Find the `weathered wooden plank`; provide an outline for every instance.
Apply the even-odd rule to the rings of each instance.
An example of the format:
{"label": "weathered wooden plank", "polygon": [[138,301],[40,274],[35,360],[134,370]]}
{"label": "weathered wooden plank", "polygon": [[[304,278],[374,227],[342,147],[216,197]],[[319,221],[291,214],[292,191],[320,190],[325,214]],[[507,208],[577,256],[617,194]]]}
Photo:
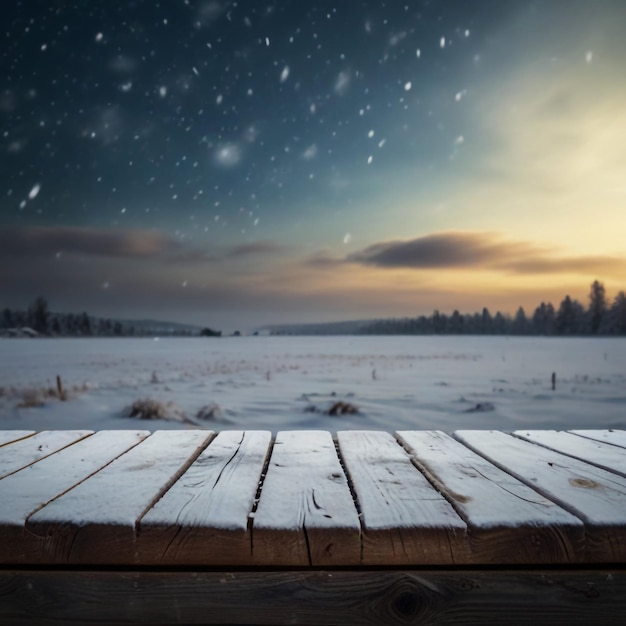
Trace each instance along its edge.
{"label": "weathered wooden plank", "polygon": [[543,447],[497,431],[455,431],[454,436],[483,456],[583,520],[586,532],[585,560],[591,562],[621,562],[626,560],[626,520],[624,504],[626,496],[626,478]]}
{"label": "weathered wooden plank", "polygon": [[355,565],[360,563],[360,524],[346,478],[339,462],[331,435],[321,431],[296,431],[277,434],[253,523],[253,559],[255,564],[300,566],[305,565],[331,566],[336,565]]}
{"label": "weathered wooden plank", "polygon": [[476,564],[539,564],[576,562],[584,559],[584,524],[577,518],[449,436],[440,431],[400,431],[397,436],[413,456],[415,462],[467,523],[472,562]]}
{"label": "weathered wooden plank", "polygon": [[[514,435],[523,439],[549,448],[626,477],[626,449],[599,442],[562,431],[546,430],[520,430],[513,432]],[[623,506],[626,508],[626,501]]]}
{"label": "weathered wooden plank", "polygon": [[619,430],[609,429],[607,430],[572,430],[571,432],[579,436],[603,442],[616,446],[626,448],[626,430]]}
{"label": "weathered wooden plank", "polygon": [[248,529],[248,524],[271,441],[271,433],[266,431],[222,431],[172,487],[141,520],[137,547],[139,563],[151,564],[218,565],[238,566],[251,563],[251,534]]}
{"label": "weathered wooden plank", "polygon": [[26,529],[46,539],[42,548],[42,557],[56,563],[93,564],[132,564],[136,558],[135,551],[136,524],[141,517],[169,488],[195,459],[213,435],[208,431],[181,430],[177,431],[157,431],[92,477],[38,511],[27,520]]}
{"label": "weathered wooden plank", "polygon": [[17,626],[108,624],[282,624],[371,626],[383,624],[559,624],[613,625],[623,623],[626,612],[626,572],[622,569],[587,571],[565,570],[534,571],[478,570],[448,571],[425,570],[399,571],[236,571],[232,572],[92,571],[0,571],[0,622]]}
{"label": "weathered wooden plank", "polygon": [[35,431],[17,430],[5,430],[0,432],[0,447],[13,442],[26,438],[35,434]]}
{"label": "weathered wooden plank", "polygon": [[34,435],[4,446],[0,450],[0,479],[34,463],[92,434],[94,431],[84,430],[64,430],[60,431],[43,431]]}
{"label": "weathered wooden plank", "polygon": [[360,509],[362,526],[362,565],[385,564],[445,564],[470,562],[466,538],[466,525],[450,505],[432,486],[412,463],[410,457],[389,433],[370,431],[340,431],[337,435],[340,453],[355,492]]}
{"label": "weathered wooden plank", "polygon": [[33,533],[25,531],[25,522],[29,516],[62,494],[67,492],[148,436],[149,431],[101,431],[59,451],[54,454],[7,477],[0,482],[0,563],[12,563],[35,564],[46,562],[50,559],[43,551],[45,540]]}

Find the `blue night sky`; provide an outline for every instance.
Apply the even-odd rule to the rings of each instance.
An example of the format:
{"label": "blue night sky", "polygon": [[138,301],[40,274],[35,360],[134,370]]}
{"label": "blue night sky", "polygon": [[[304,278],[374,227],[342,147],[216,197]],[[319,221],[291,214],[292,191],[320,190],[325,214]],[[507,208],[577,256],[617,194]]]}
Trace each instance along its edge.
{"label": "blue night sky", "polygon": [[416,315],[433,311],[532,308],[545,299],[557,302],[567,293],[584,301],[590,280],[600,278],[611,296],[626,283],[626,83],[622,78],[626,49],[626,3],[620,0],[511,0],[383,2],[232,1],[90,2],[12,0],[1,5],[0,99],[0,305],[22,309],[39,294],[46,296],[52,310],[189,322],[230,330],[266,324]]}

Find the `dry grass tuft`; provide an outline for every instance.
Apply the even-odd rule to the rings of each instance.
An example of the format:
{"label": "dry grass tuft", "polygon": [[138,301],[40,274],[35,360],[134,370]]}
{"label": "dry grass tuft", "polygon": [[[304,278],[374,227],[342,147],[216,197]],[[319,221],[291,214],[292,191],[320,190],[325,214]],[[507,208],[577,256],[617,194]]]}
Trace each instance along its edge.
{"label": "dry grass tuft", "polygon": [[221,419],[222,413],[220,406],[216,403],[211,403],[203,406],[197,411],[196,416],[197,419],[209,421]]}
{"label": "dry grass tuft", "polygon": [[358,407],[348,402],[338,401],[333,404],[328,410],[328,414],[332,416],[351,414],[357,414],[359,411]]}
{"label": "dry grass tuft", "polygon": [[42,396],[42,390],[37,389],[33,387],[29,387],[20,391],[21,399],[17,406],[19,408],[37,408],[46,405]]}
{"label": "dry grass tuft", "polygon": [[336,401],[331,404],[327,410],[321,411],[316,405],[312,404],[306,406],[304,411],[308,413],[323,413],[330,416],[339,416],[351,414],[359,414],[359,408],[355,405],[351,403],[342,401]]}
{"label": "dry grass tuft", "polygon": [[135,400],[132,405],[124,410],[124,414],[129,417],[147,420],[159,419],[166,420],[173,420],[187,422],[184,412],[172,402],[163,403],[163,402],[149,398]]}

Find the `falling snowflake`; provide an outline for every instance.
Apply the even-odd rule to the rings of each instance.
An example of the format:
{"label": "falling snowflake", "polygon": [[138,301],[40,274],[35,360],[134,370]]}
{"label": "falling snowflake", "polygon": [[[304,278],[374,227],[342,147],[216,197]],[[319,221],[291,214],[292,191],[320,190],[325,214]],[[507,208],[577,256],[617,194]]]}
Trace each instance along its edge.
{"label": "falling snowflake", "polygon": [[313,159],[317,155],[318,149],[316,144],[313,144],[307,148],[303,153],[302,156],[303,158],[308,160]]}
{"label": "falling snowflake", "polygon": [[345,71],[341,71],[338,75],[335,81],[334,90],[338,95],[344,95],[347,91],[349,87],[350,83],[350,75]]}
{"label": "falling snowflake", "polygon": [[593,58],[593,53],[592,51],[588,51],[586,54],[585,58],[587,63],[591,63]]}
{"label": "falling snowflake", "polygon": [[231,167],[237,165],[241,159],[241,149],[235,144],[225,144],[220,146],[215,153],[215,159],[220,166]]}
{"label": "falling snowflake", "polygon": [[350,233],[346,233],[343,239],[343,243],[345,244],[349,244],[351,241],[352,237]]}
{"label": "falling snowflake", "polygon": [[409,81],[405,83],[404,88],[405,91],[410,91],[412,87],[412,85],[411,81]]}
{"label": "falling snowflake", "polygon": [[373,138],[375,133],[374,130],[369,130],[368,134],[368,138]]}
{"label": "falling snowflake", "polygon": [[41,187],[41,183],[36,183],[29,192],[27,197],[31,200],[33,200],[39,194]]}
{"label": "falling snowflake", "polygon": [[280,77],[280,81],[281,83],[285,82],[288,79],[290,72],[289,66],[285,66],[282,71]]}
{"label": "falling snowflake", "polygon": [[103,34],[104,33],[100,32],[96,34],[95,39],[96,42],[101,42],[103,39]]}
{"label": "falling snowflake", "polygon": [[446,45],[446,41],[445,37],[441,37],[440,40],[440,48],[444,49]]}
{"label": "falling snowflake", "polygon": [[372,163],[373,159],[373,156],[370,155],[367,160],[367,163],[368,165]]}
{"label": "falling snowflake", "polygon": [[421,51],[422,50],[418,49],[416,51],[416,57],[419,59],[421,56]]}
{"label": "falling snowflake", "polygon": [[166,97],[167,93],[167,87],[165,86],[160,86],[159,89],[159,94],[162,98]]}

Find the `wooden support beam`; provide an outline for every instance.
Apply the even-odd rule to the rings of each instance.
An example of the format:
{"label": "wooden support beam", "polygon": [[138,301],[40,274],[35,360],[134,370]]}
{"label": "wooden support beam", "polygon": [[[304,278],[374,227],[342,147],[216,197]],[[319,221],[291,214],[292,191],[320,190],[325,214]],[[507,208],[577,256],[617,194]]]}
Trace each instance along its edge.
{"label": "wooden support beam", "polygon": [[481,570],[440,571],[435,570],[271,571],[166,572],[160,571],[0,571],[0,623],[14,626],[63,624],[68,626],[92,623],[121,624],[346,624],[352,626],[387,624],[573,624],[620,624],[626,612],[626,571],[622,569],[537,571]]}

